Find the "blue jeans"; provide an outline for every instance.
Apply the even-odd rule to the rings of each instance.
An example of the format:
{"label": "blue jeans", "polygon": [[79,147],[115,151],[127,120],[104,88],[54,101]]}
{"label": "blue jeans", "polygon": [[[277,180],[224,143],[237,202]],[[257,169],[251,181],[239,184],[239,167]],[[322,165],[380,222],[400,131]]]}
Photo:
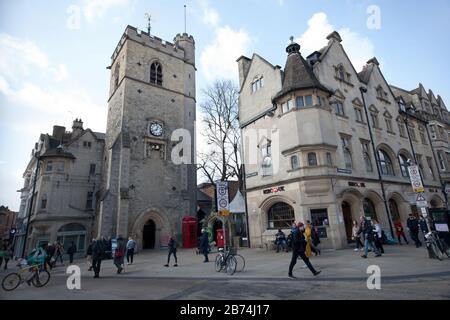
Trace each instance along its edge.
{"label": "blue jeans", "polygon": [[286,250],[287,247],[286,240],[278,240],[277,243],[277,252],[281,251],[280,250],[280,246],[283,250]]}
{"label": "blue jeans", "polygon": [[364,255],[367,256],[368,254],[368,250],[370,245],[372,251],[376,254],[380,254],[379,250],[376,247],[373,242],[366,237],[364,243]]}

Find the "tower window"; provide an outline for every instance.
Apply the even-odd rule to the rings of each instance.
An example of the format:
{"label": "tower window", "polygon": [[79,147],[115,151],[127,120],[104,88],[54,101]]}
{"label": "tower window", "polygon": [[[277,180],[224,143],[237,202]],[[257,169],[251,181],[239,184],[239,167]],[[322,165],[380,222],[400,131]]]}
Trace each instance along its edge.
{"label": "tower window", "polygon": [[151,64],[150,73],[150,83],[156,84],[158,85],[162,85],[162,66],[157,62],[155,62]]}

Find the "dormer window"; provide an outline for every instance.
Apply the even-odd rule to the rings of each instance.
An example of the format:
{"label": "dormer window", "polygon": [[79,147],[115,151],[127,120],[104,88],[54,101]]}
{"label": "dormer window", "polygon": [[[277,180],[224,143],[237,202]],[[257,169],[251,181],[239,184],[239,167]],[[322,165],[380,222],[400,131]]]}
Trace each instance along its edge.
{"label": "dormer window", "polygon": [[401,100],[398,102],[399,108],[402,112],[406,112],[406,108],[404,103],[403,100]]}
{"label": "dormer window", "polygon": [[264,79],[261,75],[260,77],[255,77],[255,78],[251,84],[251,89],[252,93],[254,93],[261,89],[264,85]]}

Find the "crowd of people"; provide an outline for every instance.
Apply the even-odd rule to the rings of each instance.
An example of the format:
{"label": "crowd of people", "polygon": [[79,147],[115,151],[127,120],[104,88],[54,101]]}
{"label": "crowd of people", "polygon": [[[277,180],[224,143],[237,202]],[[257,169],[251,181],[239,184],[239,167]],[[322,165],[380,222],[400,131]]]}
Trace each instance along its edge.
{"label": "crowd of people", "polygon": [[[293,269],[299,258],[303,260],[305,268],[309,269],[313,275],[318,275],[321,271],[317,271],[310,262],[310,256],[322,254],[319,248],[320,240],[318,229],[307,220],[305,225],[301,222],[294,223],[288,236],[279,228],[274,241],[277,253],[283,251],[288,252],[292,250],[292,255],[288,271],[288,276],[294,279]],[[136,242],[133,238],[129,236],[128,241],[119,235],[116,239],[97,238],[91,241],[86,250],[86,258],[88,270],[94,272],[94,278],[99,278],[102,260],[112,259],[119,275],[125,268],[125,256],[128,264],[133,264]],[[351,238],[355,245],[354,251],[363,251],[362,258],[367,258],[370,251],[377,257],[381,257],[385,252],[383,244],[387,242],[387,238],[377,220],[361,216],[359,221],[353,221]],[[69,258],[69,264],[73,263],[74,256],[77,252],[76,244],[72,242],[64,250],[64,245],[58,241],[35,248],[22,262],[30,264],[40,264],[46,269],[54,269],[59,261],[60,265],[64,265],[63,256],[66,252]],[[429,231],[424,217],[418,218],[410,214],[407,220],[407,229],[412,240],[417,248],[422,246],[419,234],[425,234]],[[209,261],[208,255],[210,250],[209,234],[206,229],[202,229],[202,234],[199,240],[198,251],[203,254],[205,263]],[[0,267],[7,269],[9,260],[13,257],[12,247],[7,241],[0,246]],[[174,259],[174,267],[178,267],[177,248],[177,243],[174,236],[170,236],[167,244],[168,250],[167,262],[164,266],[169,267],[172,255]],[[394,224],[398,244],[402,246],[402,240],[409,245],[401,220],[397,220]]]}

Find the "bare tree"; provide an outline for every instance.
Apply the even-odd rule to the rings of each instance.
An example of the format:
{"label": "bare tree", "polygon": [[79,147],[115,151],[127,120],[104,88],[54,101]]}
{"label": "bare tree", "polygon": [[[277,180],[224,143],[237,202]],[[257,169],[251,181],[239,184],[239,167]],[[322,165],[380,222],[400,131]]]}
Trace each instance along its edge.
{"label": "bare tree", "polygon": [[227,80],[217,80],[205,90],[201,91],[204,99],[200,106],[203,118],[204,130],[201,134],[206,138],[207,146],[207,150],[203,150],[199,155],[198,168],[212,184],[216,180],[226,181],[230,178],[237,178],[242,188],[242,174],[240,154],[240,132],[238,118],[238,87],[234,82]]}

